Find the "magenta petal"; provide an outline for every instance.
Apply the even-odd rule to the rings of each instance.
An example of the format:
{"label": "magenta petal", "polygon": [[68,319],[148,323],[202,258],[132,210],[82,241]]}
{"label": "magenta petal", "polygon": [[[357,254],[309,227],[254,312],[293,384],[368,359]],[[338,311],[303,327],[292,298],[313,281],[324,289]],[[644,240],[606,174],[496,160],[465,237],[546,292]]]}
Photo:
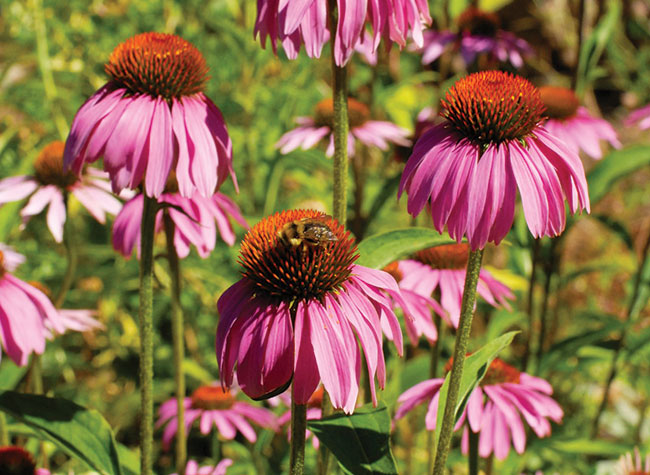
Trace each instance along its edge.
{"label": "magenta petal", "polygon": [[306,404],[320,382],[320,375],[311,342],[311,323],[307,311],[307,307],[304,302],[300,302],[297,307],[295,321],[295,344],[293,394],[297,404]]}
{"label": "magenta petal", "polygon": [[146,170],[145,191],[148,196],[157,197],[162,193],[173,162],[172,131],[172,120],[169,106],[164,99],[157,99],[150,130],[148,155],[149,159]]}

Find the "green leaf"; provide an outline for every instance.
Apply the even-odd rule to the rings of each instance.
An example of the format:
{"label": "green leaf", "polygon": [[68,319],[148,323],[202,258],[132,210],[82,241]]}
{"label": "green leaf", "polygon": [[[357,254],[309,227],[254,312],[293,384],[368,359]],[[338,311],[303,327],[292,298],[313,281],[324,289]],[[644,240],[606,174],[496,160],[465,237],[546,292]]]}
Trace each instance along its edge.
{"label": "green leaf", "polygon": [[638,145],[618,150],[612,151],[591,170],[587,177],[590,197],[592,206],[602,199],[610,190],[616,181],[634,172],[642,167],[650,165],[650,145]]}
{"label": "green leaf", "polygon": [[5,358],[0,365],[0,389],[12,390],[15,389],[18,384],[25,375],[29,367],[27,366],[18,366],[8,358]]}
{"label": "green leaf", "polygon": [[631,446],[624,444],[618,444],[608,440],[572,439],[566,439],[554,437],[547,440],[545,444],[557,451],[569,454],[576,454],[582,456],[587,455],[610,456],[617,456],[625,453],[631,450]]}
{"label": "green leaf", "polygon": [[597,220],[605,226],[622,240],[629,250],[634,251],[634,244],[633,239],[623,223],[610,216],[602,214],[592,213],[590,217]]}
{"label": "green leaf", "polygon": [[[577,351],[582,347],[595,345],[609,338],[612,332],[620,330],[625,326],[624,322],[614,316],[593,314],[591,320],[601,319],[605,318],[606,321],[602,327],[595,329],[588,329],[578,334],[565,339],[555,344],[544,354],[539,368],[544,371],[554,367],[559,363],[564,362],[568,357],[576,355]],[[575,316],[576,321],[585,321],[589,316],[582,318]]]}
{"label": "green leaf", "polygon": [[390,448],[390,433],[391,421],[386,405],[381,404],[376,408],[365,406],[356,410],[353,414],[348,416],[339,413],[320,420],[308,421],[308,427],[334,455],[345,472],[352,474],[397,474],[397,469]]}
{"label": "green leaf", "polygon": [[37,395],[20,393],[12,391],[0,391],[0,410],[6,412],[19,421],[33,428],[45,440],[50,441],[67,454],[84,462],[91,468],[102,474],[117,475],[122,475],[117,446],[110,426],[100,414],[93,410],[89,410],[68,400]]}
{"label": "green leaf", "polygon": [[380,269],[400,258],[426,248],[447,244],[452,244],[456,242],[447,236],[442,236],[436,231],[426,228],[420,228],[415,227],[411,228],[399,229],[375,235],[363,240],[358,246],[360,257],[357,262],[357,264],[376,269]]}
{"label": "green leaf", "polygon": [[632,297],[632,302],[630,307],[629,318],[630,321],[635,321],[648,303],[650,296],[650,254],[646,248],[646,253],[644,260],[640,265],[636,278],[634,295]]}
{"label": "green leaf", "polygon": [[[518,331],[513,331],[505,334],[487,344],[466,358],[460,385],[458,399],[454,413],[454,422],[460,416],[469,396],[474,389],[485,375],[489,366],[496,356],[505,348],[510,345]],[[440,390],[440,394],[437,418],[434,447],[437,447],[442,425],[442,421],[446,404],[450,378],[450,373],[448,373]]]}
{"label": "green leaf", "polygon": [[622,2],[615,0],[610,0],[608,6],[608,11],[582,45],[579,57],[577,75],[576,93],[581,97],[590,82],[603,72],[597,66],[599,60],[614,32],[621,16]]}

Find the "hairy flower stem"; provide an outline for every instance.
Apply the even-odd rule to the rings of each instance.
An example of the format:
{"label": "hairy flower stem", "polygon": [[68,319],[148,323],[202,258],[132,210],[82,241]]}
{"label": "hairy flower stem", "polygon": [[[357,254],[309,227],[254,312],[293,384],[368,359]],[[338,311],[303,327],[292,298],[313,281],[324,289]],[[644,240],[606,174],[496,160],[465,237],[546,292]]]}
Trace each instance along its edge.
{"label": "hairy flower stem", "polygon": [[304,458],[306,434],[307,416],[307,404],[296,404],[295,399],[295,395],[292,386],[291,421],[291,439],[290,462],[290,475],[302,475],[304,471]]}
{"label": "hairy flower stem", "polygon": [[[627,315],[627,322],[637,319],[643,307],[643,303],[640,304],[638,296],[641,289],[641,285],[650,282],[650,234],[643,249],[637,274],[635,280],[634,289]],[[600,419],[607,406],[611,387],[617,375],[621,353],[624,348],[627,335],[626,328],[629,327],[624,327],[620,334],[619,343],[614,352],[609,373],[604,385],[602,399],[592,424],[591,436],[594,438],[598,435]]]}
{"label": "hairy flower stem", "polygon": [[461,313],[457,331],[448,391],[444,411],[433,471],[433,475],[443,475],[447,458],[450,447],[455,421],[455,409],[457,404],[465,358],[467,352],[476,298],[476,293],[483,254],[483,248],[469,253],[463,296],[461,306]]}
{"label": "hairy flower stem", "polygon": [[141,475],[152,475],[153,457],[153,321],[153,253],[155,218],[158,208],[158,204],[155,198],[150,198],[145,193],[141,226],[141,250],[139,300],[140,350],[140,381],[141,403],[140,441],[141,447]]}
{"label": "hairy flower stem", "polygon": [[68,208],[69,195],[67,191],[64,194],[64,206],[67,218],[64,223],[63,236],[63,241],[66,252],[67,262],[66,270],[62,280],[61,286],[53,302],[55,308],[61,308],[65,300],[66,295],[71,287],[76,272],[78,259],[77,252],[77,245],[71,217],[69,215]]}
{"label": "hairy flower stem", "polygon": [[468,465],[468,475],[478,475],[479,471],[478,469],[479,467],[479,434],[472,431],[473,430],[468,430],[469,436],[469,442]]}
{"label": "hairy flower stem", "polygon": [[[340,67],[336,65],[334,41],[333,39],[330,46],[331,53],[333,100],[334,113],[333,124],[334,146],[333,191],[333,216],[341,225],[346,226],[347,196],[347,186],[348,165],[347,146],[349,127],[347,96],[347,71],[346,66]],[[331,32],[335,32],[338,19],[337,1],[329,0],[329,28]],[[332,33],[332,39],[336,36]]]}
{"label": "hairy flower stem", "polygon": [[174,243],[175,224],[166,211],[164,217],[164,225],[166,237],[167,256],[171,277],[171,309],[173,352],[174,379],[176,391],[177,409],[176,456],[176,470],[178,474],[184,475],[187,456],[187,444],[185,426],[185,410],[184,406],[185,396],[185,378],[183,370],[184,352],[184,328],[182,307],[180,302],[181,292],[181,274],[179,258]]}

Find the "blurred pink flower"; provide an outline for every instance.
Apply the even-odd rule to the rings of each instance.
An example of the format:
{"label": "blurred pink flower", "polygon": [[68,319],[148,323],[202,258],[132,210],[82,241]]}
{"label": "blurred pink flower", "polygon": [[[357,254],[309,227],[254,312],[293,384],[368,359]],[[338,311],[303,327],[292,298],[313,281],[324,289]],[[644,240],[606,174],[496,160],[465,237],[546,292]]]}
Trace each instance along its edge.
{"label": "blurred pink flower", "polygon": [[562,233],[566,221],[564,199],[568,201],[571,213],[584,209],[589,210],[589,199],[583,166],[577,154],[539,126],[544,109],[538,90],[524,78],[497,71],[486,71],[470,75],[456,82],[441,102],[442,114],[446,122],[428,129],[417,142],[403,172],[398,197],[406,190],[408,194],[408,212],[416,217],[429,202],[434,226],[441,233],[446,226],[450,235],[459,242],[466,236],[473,250],[483,248],[488,241],[497,244],[507,235],[513,223],[516,193],[519,188],[527,224],[534,237],[553,236]]}
{"label": "blurred pink flower", "polygon": [[632,112],[624,121],[625,126],[632,126],[638,123],[638,127],[642,130],[650,129],[650,104],[649,104]]}
{"label": "blurred pink flower", "polygon": [[[395,279],[398,284],[403,301],[407,303],[404,321],[407,335],[413,346],[417,346],[419,340],[421,336],[425,336],[430,343],[435,342],[438,338],[438,333],[432,318],[432,311],[434,311],[443,318],[447,319],[447,315],[443,309],[438,303],[428,295],[421,294],[414,291],[401,285],[401,282],[404,277],[401,266],[402,260],[388,265],[383,270],[391,275]],[[387,336],[389,340],[392,340],[392,335],[383,318],[382,321],[382,329]]]}
{"label": "blurred pink flower", "polygon": [[236,181],[232,167],[232,146],[221,112],[202,91],[207,78],[208,68],[202,55],[193,45],[177,36],[159,33],[144,33],[135,36],[118,45],[112,53],[104,69],[112,79],[84,103],[75,116],[65,148],[65,166],[78,174],[85,164],[103,157],[104,169],[109,173],[115,192],[127,188],[135,189],[142,183],[148,196],[158,197],[162,193],[170,171],[176,170],[181,196],[192,197],[196,191],[209,198],[229,174]]}
{"label": "blurred pink flower", "polygon": [[[247,230],[249,228],[238,207],[230,198],[223,194],[218,192],[208,198],[196,193],[191,197],[187,198],[177,193],[173,191],[163,193],[158,199],[158,203],[166,203],[174,206],[159,210],[157,215],[155,228],[157,233],[163,229],[163,213],[167,212],[175,225],[174,244],[179,257],[184,259],[190,253],[190,244],[195,246],[200,257],[205,258],[214,250],[218,231],[221,237],[231,247],[235,241],[235,234],[229,218],[233,219]],[[126,203],[114,221],[112,240],[114,249],[129,259],[135,246],[139,257],[140,246],[141,220],[143,204],[143,195],[139,194]]]}
{"label": "blurred pink flower", "polygon": [[[345,65],[360,42],[371,43],[374,54],[382,37],[387,41],[395,42],[402,48],[406,43],[407,38],[410,34],[416,44],[421,45],[423,25],[432,23],[427,0],[397,0],[379,2],[366,0],[337,0],[339,15],[334,44],[336,65],[341,66]],[[260,38],[262,47],[266,47],[267,36],[275,53],[277,50],[277,42],[280,41],[285,52],[290,59],[296,59],[303,42],[308,57],[320,57],[323,46],[330,40],[330,32],[328,28],[328,0],[258,0],[257,16],[254,35]],[[372,33],[366,30],[366,22],[372,27]]]}
{"label": "blurred pink flower", "polygon": [[449,44],[458,49],[465,63],[469,65],[474,62],[477,56],[481,54],[487,54],[491,59],[495,59],[502,63],[509,62],[516,68],[521,68],[523,64],[523,57],[533,54],[532,48],[526,41],[516,36],[512,33],[499,28],[499,19],[495,14],[484,12],[475,7],[469,7],[458,17],[458,33],[443,31],[439,32],[428,30],[423,33],[424,45],[421,49],[423,54],[422,59],[422,64],[430,64],[441,56]]}
{"label": "blurred pink flower", "polygon": [[632,458],[632,454],[628,452],[623,456],[621,456],[615,468],[615,475],[650,475],[650,453],[645,455],[645,460],[643,461],[640,453],[638,447],[634,447],[634,459]]}
{"label": "blurred pink flower", "polygon": [[[184,474],[187,475],[226,475],[227,470],[233,463],[232,459],[225,458],[219,462],[216,466],[207,466],[199,467],[198,463],[192,460],[187,463]],[[179,475],[175,473],[171,475]]]}
{"label": "blurred pink flower", "polygon": [[57,333],[64,333],[65,327],[62,318],[49,299],[42,291],[10,274],[8,268],[4,266],[4,253],[7,248],[3,246],[0,251],[0,341],[6,353],[18,366],[25,366],[31,353],[42,354],[45,348],[45,340],[51,338],[51,330]]}
{"label": "blurred pink flower", "polygon": [[100,322],[94,318],[97,313],[95,310],[81,309],[60,309],[58,312],[65,330],[70,330],[79,332],[83,332],[95,330],[104,330],[105,326]]}
{"label": "blurred pink flower", "polygon": [[50,475],[50,471],[42,468],[37,468],[32,455],[21,447],[17,446],[4,446],[0,448],[0,474],[7,475],[21,475],[25,474],[34,475]]}
{"label": "blurred pink flower", "polygon": [[[540,378],[524,373],[496,358],[491,364],[484,378],[472,392],[460,418],[454,429],[459,430],[466,422],[461,445],[464,454],[468,451],[468,430],[479,434],[479,455],[485,458],[494,452],[497,459],[502,460],[506,458],[512,445],[519,454],[524,452],[526,441],[526,433],[520,414],[538,437],[547,437],[551,432],[550,419],[557,423],[562,422],[563,412],[559,405],[551,398],[552,388],[548,382]],[[395,419],[399,419],[419,404],[428,402],[428,409],[425,419],[426,429],[433,431],[436,427],[439,393],[445,378],[437,378],[421,382],[404,392],[397,400],[402,405],[396,410]]]}
{"label": "blurred pink flower", "polygon": [[[222,389],[219,385],[208,385],[199,387],[190,397],[185,398],[185,425],[188,432],[195,420],[199,419],[199,430],[204,435],[210,434],[213,425],[215,425],[220,436],[228,440],[234,439],[238,431],[247,439],[254,444],[257,438],[256,433],[250,422],[253,422],[261,427],[275,430],[277,426],[276,419],[273,413],[263,408],[253,406],[249,403],[236,400],[234,392]],[[156,423],[156,429],[166,425],[162,439],[164,449],[168,450],[177,430],[177,400],[173,398],[164,402],[159,409],[159,418]]]}
{"label": "blurred pink flower", "polygon": [[240,261],[244,268],[242,279],[224,292],[217,304],[220,317],[217,333],[216,348],[222,383],[226,387],[231,386],[237,364],[237,379],[244,393],[255,399],[273,396],[285,389],[292,381],[295,401],[305,405],[322,380],[334,406],[350,414],[355,408],[359,385],[361,358],[360,344],[365,355],[372,398],[376,403],[375,373],[382,389],[386,378],[380,319],[385,318],[398,351],[402,353],[402,334],[387,293],[405,307],[397,285],[389,274],[353,264],[357,257],[353,240],[348,232],[332,218],[314,210],[290,210],[267,217],[252,228],[242,241]]}
{"label": "blurred pink flower", "polygon": [[66,212],[65,197],[69,194],[73,195],[98,222],[105,224],[106,213],[116,215],[121,209],[121,202],[112,195],[109,183],[105,181],[108,175],[101,171],[86,167],[78,178],[74,173],[63,171],[63,142],[56,141],[47,145],[38,156],[34,164],[34,176],[25,175],[10,177],[0,180],[0,205],[30,197],[28,202],[21,211],[24,223],[47,207],[47,224],[56,242],[62,242]]}
{"label": "blurred pink flower", "polygon": [[585,107],[580,106],[578,99],[573,91],[567,88],[548,86],[539,88],[542,101],[546,108],[545,114],[548,118],[542,125],[549,133],[561,141],[577,154],[582,150],[590,157],[597,160],[602,158],[602,152],[600,146],[600,140],[607,140],[613,147],[618,148],[622,146],[613,127],[605,120],[592,116]]}
{"label": "blurred pink flower", "polygon": [[[416,252],[414,259],[399,261],[399,269],[403,276],[399,284],[401,289],[408,289],[421,295],[430,296],[439,288],[440,302],[451,324],[456,328],[460,317],[460,310],[469,252],[469,246],[464,243],[459,244],[443,245]],[[489,304],[495,307],[501,306],[510,309],[507,299],[514,299],[514,295],[507,286],[498,281],[489,271],[481,268],[477,290],[479,295]]]}
{"label": "blurred pink flower", "polygon": [[[405,146],[412,144],[408,139],[409,134],[407,130],[389,122],[368,120],[370,112],[366,105],[349,97],[348,106],[350,125],[350,130],[348,136],[348,156],[354,156],[356,139],[368,146],[374,146],[387,151],[389,143]],[[300,147],[304,150],[310,149],[323,139],[328,138],[327,156],[332,156],[334,152],[334,147],[332,131],[333,127],[333,99],[325,99],[318,103],[315,109],[315,117],[299,117],[295,119],[299,126],[283,135],[275,145],[284,155]]]}

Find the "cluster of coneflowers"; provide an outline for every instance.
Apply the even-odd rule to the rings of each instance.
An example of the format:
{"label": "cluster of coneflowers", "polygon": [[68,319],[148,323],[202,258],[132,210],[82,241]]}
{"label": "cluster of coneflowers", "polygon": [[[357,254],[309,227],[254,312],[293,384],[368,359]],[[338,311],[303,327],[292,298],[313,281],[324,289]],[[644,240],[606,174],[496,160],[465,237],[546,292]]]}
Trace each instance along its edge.
{"label": "cluster of coneflowers", "polygon": [[[275,430],[291,417],[291,472],[302,473],[306,418],[321,418],[323,402],[350,415],[358,407],[361,379],[367,377],[370,401],[377,403],[376,384],[382,389],[387,381],[383,337],[393,342],[397,355],[403,353],[401,318],[412,346],[423,337],[435,346],[443,321],[457,333],[454,354],[446,368],[451,374],[443,421],[437,420],[442,377],[423,381],[399,396],[396,420],[423,402],[429,406],[424,423],[429,431],[442,424],[434,471],[442,474],[453,429],[463,430],[461,448],[466,454],[470,437],[478,437],[478,455],[504,459],[512,448],[522,454],[527,438],[524,421],[538,437],[547,436],[564,415],[549,383],[496,358],[469,397],[458,422],[447,412],[456,404],[477,292],[490,305],[507,307],[515,295],[480,265],[486,243],[500,244],[512,227],[518,194],[532,237],[559,236],[566,224],[566,203],[571,213],[589,211],[589,197],[580,152],[601,159],[600,139],[621,146],[611,125],[590,115],[570,89],[536,88],[524,78],[493,69],[459,78],[441,101],[437,120],[420,129],[400,182],[399,195],[407,193],[407,211],[415,217],[426,209],[437,232],[446,232],[459,243],[424,249],[379,271],[359,265],[355,238],[344,228],[345,214],[303,209],[281,211],[262,219],[248,231],[241,244],[242,278],[223,293],[217,303],[216,354],[220,370],[219,383],[200,387],[187,398],[181,365],[183,353],[179,260],[187,256],[192,245],[203,259],[214,250],[218,233],[229,246],[236,242],[231,220],[249,228],[233,200],[217,190],[230,177],[234,181],[232,145],[221,112],[203,92],[208,72],[205,59],[192,44],[174,35],[144,32],[115,47],[104,69],[111,79],[79,108],[66,143],[48,144],[35,162],[33,175],[0,180],[0,204],[30,198],[20,213],[25,220],[47,208],[47,224],[56,242],[66,242],[67,201],[74,196],[99,223],[114,214],[113,247],[128,258],[135,248],[141,263],[140,301],[142,422],[142,474],[151,473],[153,458],[152,258],[154,233],[165,232],[172,279],[176,397],[160,405],[157,427],[164,427],[161,444],[167,450],[175,436],[178,473],[225,473],[230,459],[208,468],[186,460],[186,436],[196,420],[203,435],[216,429],[224,440],[240,434],[251,443],[257,438],[253,424]],[[426,0],[396,0],[392,2],[271,0],[259,1],[255,34],[276,49],[279,41],[289,58],[295,58],[303,44],[309,57],[319,57],[326,42],[332,45],[334,97],[316,105],[314,117],[298,117],[298,128],[285,134],[276,144],[283,154],[328,140],[327,154],[345,158],[362,145],[387,150],[389,144],[411,146],[407,131],[386,121],[371,120],[370,108],[347,95],[342,71],[356,49],[375,55],[381,39],[404,46],[410,37],[428,64],[438,59],[446,48],[457,48],[468,64],[483,54],[491,66],[498,60],[519,67],[533,50],[523,41],[500,29],[494,17],[471,8],[459,18],[458,32],[423,32],[431,20]],[[69,328],[80,331],[101,327],[87,311],[61,311],[38,285],[25,282],[12,275],[24,258],[3,244],[0,248],[0,327],[4,351],[17,364],[26,365],[31,354],[42,354],[47,340]],[[235,383],[251,399],[267,399],[290,392],[291,412],[278,419],[268,410],[236,398]],[[30,456],[19,448],[0,449],[0,464],[25,464],[27,473],[36,470]],[[640,110],[629,119],[646,127],[648,110]],[[344,195],[335,189],[335,203],[345,203]],[[102,158],[103,171],[89,165]]]}

